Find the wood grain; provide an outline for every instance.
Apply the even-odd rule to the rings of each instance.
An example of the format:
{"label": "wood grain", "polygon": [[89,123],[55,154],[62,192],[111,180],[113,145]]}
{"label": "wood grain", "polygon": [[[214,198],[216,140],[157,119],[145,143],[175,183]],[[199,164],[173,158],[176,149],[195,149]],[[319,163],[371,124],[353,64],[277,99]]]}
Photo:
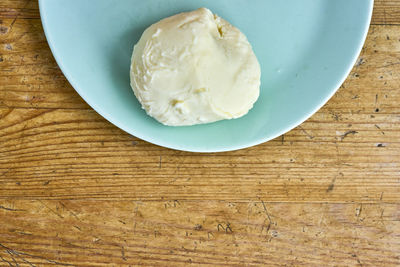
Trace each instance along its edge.
{"label": "wood grain", "polygon": [[78,266],[119,265],[146,265],[150,266],[171,265],[186,266],[191,263],[194,265],[233,266],[279,265],[284,258],[286,265],[321,266],[330,262],[329,266],[398,266],[400,262],[399,253],[399,237],[400,211],[397,205],[389,204],[318,204],[250,202],[192,201],[102,201],[100,206],[98,201],[39,201],[9,201],[1,203],[0,218],[7,223],[0,228],[1,241],[0,248],[0,255],[4,261],[22,263],[26,261],[36,265],[49,264]]}
{"label": "wood grain", "polygon": [[[234,152],[215,154],[195,154],[174,151],[158,147],[132,137],[120,131],[90,110],[26,109],[3,109],[1,147],[0,170],[2,171],[0,197],[81,199],[86,198],[149,200],[174,199],[221,199],[225,200],[262,198],[268,201],[322,201],[345,202],[350,201],[373,202],[383,200],[389,202],[399,202],[399,167],[400,151],[399,147],[400,125],[394,115],[392,123],[387,115],[375,115],[372,125],[362,120],[363,115],[344,117],[337,121],[334,115],[320,113],[302,126],[280,138],[250,149]],[[317,122],[325,117],[329,117],[324,123]]]}
{"label": "wood grain", "polygon": [[37,1],[2,0],[0,7],[0,266],[155,266],[186,265],[273,266],[400,266],[400,55],[400,1],[376,0],[373,21],[366,44],[355,67],[337,94],[316,114],[296,129],[270,142],[251,148],[234,152],[211,154],[196,154],[170,150],[153,145],[126,134],[102,118],[81,99],[61,73],[48,48],[39,17]]}
{"label": "wood grain", "polygon": [[375,0],[374,5],[374,13],[372,21],[373,24],[392,25],[400,25],[400,1],[398,0]]}
{"label": "wood grain", "polygon": [[0,18],[2,19],[9,18],[13,19],[14,23],[17,19],[38,19],[40,18],[38,1],[28,0],[2,0],[0,3]]}

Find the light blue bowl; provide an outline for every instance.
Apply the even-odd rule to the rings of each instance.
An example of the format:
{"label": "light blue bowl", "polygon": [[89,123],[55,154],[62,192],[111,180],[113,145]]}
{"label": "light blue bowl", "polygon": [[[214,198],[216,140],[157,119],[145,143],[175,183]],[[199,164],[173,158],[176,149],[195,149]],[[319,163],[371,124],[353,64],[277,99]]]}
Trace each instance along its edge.
{"label": "light blue bowl", "polygon": [[[324,105],[346,78],[355,62],[365,40],[373,8],[373,0],[191,0],[40,0],[40,13],[49,45],[61,69],[74,88],[98,113],[123,130],[146,141],[162,146],[180,150],[203,152],[211,152],[235,150],[259,144],[275,138],[300,124]],[[211,124],[186,127],[168,127],[162,125],[150,117],[142,110],[129,85],[129,68],[132,49],[146,27],[163,18],[180,12],[193,10],[205,6],[232,23],[244,32],[253,46],[262,68],[262,81],[260,98],[249,114],[239,119],[219,122]]]}

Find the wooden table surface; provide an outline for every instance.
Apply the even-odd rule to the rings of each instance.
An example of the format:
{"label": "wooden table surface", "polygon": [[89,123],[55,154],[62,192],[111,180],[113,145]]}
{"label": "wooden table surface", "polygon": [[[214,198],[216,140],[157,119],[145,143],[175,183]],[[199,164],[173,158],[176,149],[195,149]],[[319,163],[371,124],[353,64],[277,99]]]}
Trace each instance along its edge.
{"label": "wooden table surface", "polygon": [[126,134],[102,118],[83,101],[66,80],[52,57],[41,26],[37,1],[15,0],[0,0],[0,266],[150,266],[227,265],[232,266],[275,265],[298,266],[400,266],[400,0],[376,0],[373,20],[365,46],[357,63],[347,80],[335,96],[316,114],[296,129],[274,140],[252,148],[228,153],[198,154],[175,151],[153,145]]}

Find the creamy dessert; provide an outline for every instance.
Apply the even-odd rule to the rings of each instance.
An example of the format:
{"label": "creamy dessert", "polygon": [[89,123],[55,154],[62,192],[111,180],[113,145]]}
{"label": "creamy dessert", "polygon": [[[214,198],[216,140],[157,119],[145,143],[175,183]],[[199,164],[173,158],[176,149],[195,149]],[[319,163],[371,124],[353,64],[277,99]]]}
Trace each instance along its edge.
{"label": "creamy dessert", "polygon": [[136,96],[148,114],[163,124],[171,126],[183,126],[215,122],[220,120],[238,118],[248,113],[259,96],[261,75],[259,63],[245,35],[238,29],[206,8],[201,8],[195,11],[178,14],[164,19],[152,25],[145,30],[141,38],[134,48],[131,64],[131,85]]}

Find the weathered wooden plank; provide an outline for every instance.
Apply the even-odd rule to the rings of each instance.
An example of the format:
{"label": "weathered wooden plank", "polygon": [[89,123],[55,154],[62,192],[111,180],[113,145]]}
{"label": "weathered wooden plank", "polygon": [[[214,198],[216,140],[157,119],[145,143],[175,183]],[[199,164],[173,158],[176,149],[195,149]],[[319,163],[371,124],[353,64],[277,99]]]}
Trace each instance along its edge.
{"label": "weathered wooden plank", "polygon": [[23,109],[0,109],[0,144],[1,198],[15,197],[30,198],[114,198],[158,200],[162,198],[173,199],[202,199],[245,200],[260,197],[268,201],[323,201],[344,202],[357,201],[374,202],[379,201],[396,202],[400,197],[398,187],[400,171],[400,120],[397,115],[376,114],[374,118],[357,114],[339,118],[321,112],[298,128],[280,138],[250,149],[233,152],[213,154],[196,154],[169,150],[152,145],[131,136],[114,127],[91,110]]}
{"label": "weathered wooden plank", "polygon": [[332,204],[270,203],[259,200],[244,203],[220,201],[132,201],[9,201],[0,202],[0,219],[3,223],[0,229],[0,256],[3,261],[22,264],[26,261],[36,265],[47,264],[68,264],[74,266],[94,266],[110,264],[127,265],[174,265],[185,266],[190,263],[197,265],[228,266],[283,265],[310,266],[396,266],[400,265],[399,250],[400,205],[390,204]]}
{"label": "weathered wooden plank", "polygon": [[398,0],[375,0],[374,5],[374,11],[372,20],[372,24],[385,25],[400,25],[400,1]]}
{"label": "weathered wooden plank", "polygon": [[[40,19],[39,11],[38,0],[2,0],[0,3],[0,19],[12,19],[14,22],[18,19]],[[11,25],[12,28],[12,24]]]}

